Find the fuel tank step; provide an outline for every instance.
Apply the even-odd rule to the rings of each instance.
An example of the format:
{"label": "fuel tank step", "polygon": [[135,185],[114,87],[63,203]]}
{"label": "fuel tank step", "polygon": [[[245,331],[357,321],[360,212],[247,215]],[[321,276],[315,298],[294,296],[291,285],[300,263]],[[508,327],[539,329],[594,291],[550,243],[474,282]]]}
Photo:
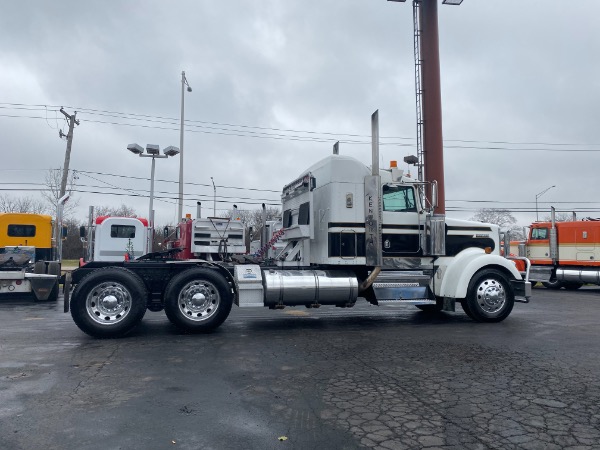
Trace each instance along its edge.
{"label": "fuel tank step", "polygon": [[419,271],[385,271],[380,273],[372,286],[378,303],[426,304],[435,304],[435,297],[429,287],[430,276]]}

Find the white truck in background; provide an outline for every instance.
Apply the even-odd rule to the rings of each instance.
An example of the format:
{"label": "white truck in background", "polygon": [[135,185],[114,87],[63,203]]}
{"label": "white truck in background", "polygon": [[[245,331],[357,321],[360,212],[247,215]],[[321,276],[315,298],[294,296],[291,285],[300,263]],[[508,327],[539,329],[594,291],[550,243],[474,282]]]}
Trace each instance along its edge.
{"label": "white truck in background", "polygon": [[[91,261],[115,262],[135,259],[147,253],[148,237],[148,221],[144,218],[105,216],[100,216],[89,222],[88,227],[80,227],[80,237],[86,245],[86,257],[80,259],[80,266]],[[91,217],[93,217],[93,209],[91,208]]]}

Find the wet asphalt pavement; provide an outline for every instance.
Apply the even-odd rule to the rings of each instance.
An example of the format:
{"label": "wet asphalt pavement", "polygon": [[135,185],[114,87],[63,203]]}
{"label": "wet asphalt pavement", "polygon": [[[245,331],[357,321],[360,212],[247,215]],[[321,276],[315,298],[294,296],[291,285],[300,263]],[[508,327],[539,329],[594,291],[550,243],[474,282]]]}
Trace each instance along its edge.
{"label": "wet asphalt pavement", "polygon": [[62,299],[52,304],[13,299],[0,301],[0,449],[391,449],[420,448],[483,449],[600,449],[600,288],[585,288],[574,293],[536,288],[530,305],[518,304],[509,318],[500,324],[475,324],[462,312],[429,315],[411,307],[373,307],[364,302],[349,310],[325,307],[315,311],[297,307],[278,311],[233,308],[231,316],[216,332],[206,335],[185,335],[171,325],[163,313],[147,312],[141,326],[122,340],[96,340],[82,333],[62,310]]}

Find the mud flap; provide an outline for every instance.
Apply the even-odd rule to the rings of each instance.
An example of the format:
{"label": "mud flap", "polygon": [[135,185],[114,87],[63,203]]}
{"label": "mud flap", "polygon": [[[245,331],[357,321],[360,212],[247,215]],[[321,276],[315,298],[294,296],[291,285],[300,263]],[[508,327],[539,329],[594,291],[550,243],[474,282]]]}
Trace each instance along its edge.
{"label": "mud flap", "polygon": [[72,278],[70,272],[64,276],[63,289],[63,297],[64,309],[64,313],[68,313],[69,311],[70,291]]}
{"label": "mud flap", "polygon": [[35,296],[38,301],[44,301],[48,299],[54,287],[58,281],[56,277],[33,277],[28,279],[31,284],[32,290]]}
{"label": "mud flap", "polygon": [[454,312],[456,311],[455,307],[456,301],[454,298],[446,297],[443,298],[442,309],[444,311],[450,312]]}
{"label": "mud flap", "polygon": [[512,280],[511,283],[512,287],[515,297],[515,301],[518,302],[529,303],[529,299],[532,294],[532,289],[531,282],[527,281],[527,282],[520,280]]}

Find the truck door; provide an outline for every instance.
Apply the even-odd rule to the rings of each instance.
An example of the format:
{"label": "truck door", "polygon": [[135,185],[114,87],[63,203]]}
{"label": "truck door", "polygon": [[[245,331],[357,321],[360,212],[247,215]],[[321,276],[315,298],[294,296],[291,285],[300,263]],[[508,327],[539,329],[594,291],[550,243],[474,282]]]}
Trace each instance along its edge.
{"label": "truck door", "polygon": [[595,248],[597,240],[594,234],[596,228],[593,224],[593,222],[584,222],[579,226],[572,227],[573,236],[576,243],[576,260],[583,262],[595,262]]}
{"label": "truck door", "polygon": [[547,264],[551,263],[550,252],[549,227],[532,227],[530,234],[530,238],[527,243],[527,256],[534,264]]}
{"label": "truck door", "polygon": [[390,257],[422,254],[420,242],[420,223],[415,192],[412,186],[393,184],[384,184],[382,188],[382,209],[383,213],[382,230],[382,238],[383,256]]}

